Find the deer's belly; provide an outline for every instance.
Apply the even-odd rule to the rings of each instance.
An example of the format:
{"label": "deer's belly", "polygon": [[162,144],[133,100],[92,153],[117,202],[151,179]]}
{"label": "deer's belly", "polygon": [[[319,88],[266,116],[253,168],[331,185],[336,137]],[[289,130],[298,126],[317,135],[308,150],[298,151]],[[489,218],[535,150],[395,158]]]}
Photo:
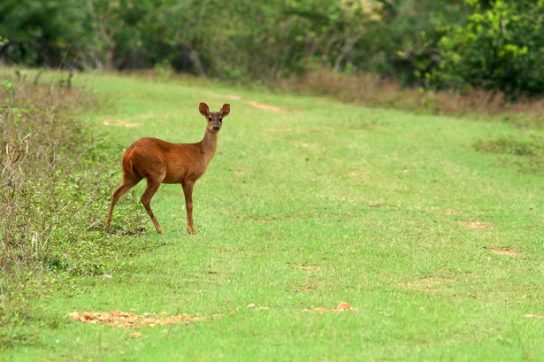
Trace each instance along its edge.
{"label": "deer's belly", "polygon": [[185,180],[190,180],[194,182],[202,176],[206,170],[205,165],[197,165],[188,169],[178,169],[168,170],[162,183],[171,184],[181,183]]}

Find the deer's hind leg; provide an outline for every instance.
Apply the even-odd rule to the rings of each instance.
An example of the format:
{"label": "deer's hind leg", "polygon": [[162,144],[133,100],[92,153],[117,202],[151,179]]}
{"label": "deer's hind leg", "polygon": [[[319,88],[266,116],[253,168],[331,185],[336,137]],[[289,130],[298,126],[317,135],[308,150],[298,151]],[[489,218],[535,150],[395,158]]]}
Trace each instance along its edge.
{"label": "deer's hind leg", "polygon": [[161,234],[163,233],[162,229],[151,208],[150,204],[153,196],[159,188],[161,183],[164,178],[163,174],[160,178],[154,177],[147,177],[147,186],[141,198],[141,201],[144,207],[151,219],[155,227],[157,232]]}
{"label": "deer's hind leg", "polygon": [[140,182],[141,178],[129,178],[123,177],[123,181],[121,186],[113,193],[111,201],[109,210],[105,224],[104,229],[105,232],[108,232],[110,225],[112,217],[113,210],[115,205],[121,196],[127,192],[137,184]]}

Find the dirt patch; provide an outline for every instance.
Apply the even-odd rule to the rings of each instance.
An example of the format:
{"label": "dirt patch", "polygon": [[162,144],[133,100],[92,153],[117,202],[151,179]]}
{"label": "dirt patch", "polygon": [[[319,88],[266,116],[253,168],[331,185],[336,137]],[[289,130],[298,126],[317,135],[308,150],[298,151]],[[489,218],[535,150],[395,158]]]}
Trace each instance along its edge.
{"label": "dirt patch", "polygon": [[242,96],[236,95],[222,95],[220,94],[212,93],[211,92],[210,97],[214,98],[218,98],[232,100],[241,101],[248,104],[253,107],[258,109],[275,112],[279,112],[284,111],[284,109],[280,107],[265,103],[252,100],[246,100],[241,97]]}
{"label": "dirt patch", "polygon": [[320,314],[324,314],[329,312],[336,313],[348,311],[352,311],[354,312],[358,311],[358,309],[353,307],[347,302],[344,301],[339,304],[336,308],[314,307],[307,308],[303,309],[303,312],[314,312]]}
{"label": "dirt patch", "polygon": [[259,109],[268,111],[279,112],[283,111],[283,109],[279,107],[272,105],[255,101],[248,101],[247,103],[253,107]]}
{"label": "dirt patch", "polygon": [[245,174],[245,172],[243,168],[239,168],[235,167],[234,168],[230,168],[229,171],[233,172],[235,176],[241,176]]}
{"label": "dirt patch", "polygon": [[265,306],[259,306],[253,303],[250,303],[247,307],[248,309],[257,310],[269,310],[272,308]]}
{"label": "dirt patch", "polygon": [[[122,328],[147,327],[151,327],[174,324],[186,324],[209,319],[209,317],[189,314],[164,315],[144,314],[137,314],[119,311],[113,311],[111,312],[84,312],[80,314],[79,312],[72,312],[67,315],[74,320],[89,324],[99,324]],[[219,315],[214,315],[213,318],[221,316]]]}
{"label": "dirt patch", "polygon": [[304,284],[295,288],[295,292],[300,293],[306,293],[314,291],[318,289],[318,286],[322,280],[314,274],[322,269],[318,265],[305,264],[300,267],[302,271],[306,272],[306,280]]}
{"label": "dirt patch", "polygon": [[295,130],[292,128],[268,128],[264,130],[265,132],[273,134],[282,134],[291,133]]}
{"label": "dirt patch", "polygon": [[297,293],[309,293],[318,289],[316,287],[310,283],[307,284],[303,285],[296,288],[293,290]]}
{"label": "dirt patch", "polygon": [[529,314],[525,314],[524,317],[530,319],[544,319],[544,314],[539,314],[531,313],[527,313]]}
{"label": "dirt patch", "polygon": [[314,291],[318,289],[317,285],[320,283],[320,278],[313,274],[322,270],[319,266],[311,264],[304,264],[300,266],[301,270],[307,273],[306,276],[306,282],[302,285],[295,288],[295,293],[306,293]]}
{"label": "dirt patch", "polygon": [[104,125],[128,128],[137,128],[142,126],[142,123],[136,122],[129,122],[124,120],[118,119],[105,119],[103,122]]}
{"label": "dirt patch", "polygon": [[450,210],[445,210],[444,209],[443,214],[448,216],[451,215],[461,215],[464,213],[460,210],[454,210],[448,209]]}
{"label": "dirt patch", "polygon": [[303,271],[314,272],[316,272],[321,271],[321,267],[317,266],[318,265],[309,264],[305,264],[300,267]]}
{"label": "dirt patch", "polygon": [[485,248],[490,251],[492,253],[497,255],[510,256],[518,256],[522,255],[522,253],[509,247],[491,246]]}
{"label": "dirt patch", "polygon": [[299,141],[296,141],[292,143],[298,148],[315,150],[318,148],[316,144],[312,143],[308,143]]}
{"label": "dirt patch", "polygon": [[494,226],[490,223],[483,222],[477,221],[457,221],[458,224],[465,227],[473,229],[489,229],[493,227]]}
{"label": "dirt patch", "polygon": [[443,290],[447,288],[448,283],[454,280],[454,279],[450,277],[436,276],[427,276],[403,283],[402,286],[408,289],[416,290],[420,291],[433,292]]}
{"label": "dirt patch", "polygon": [[240,96],[236,95],[228,95],[224,96],[221,96],[224,98],[230,100],[241,100],[242,98]]}
{"label": "dirt patch", "polygon": [[238,95],[232,94],[228,95],[224,95],[213,93],[212,93],[208,95],[210,96],[210,97],[218,99],[218,98],[222,99],[235,100],[237,101],[242,100],[242,97]]}
{"label": "dirt patch", "polygon": [[306,293],[314,291],[318,289],[318,285],[320,284],[321,280],[321,279],[315,276],[311,275],[310,275],[306,278],[306,282],[302,285],[295,288],[295,292],[300,293]]}

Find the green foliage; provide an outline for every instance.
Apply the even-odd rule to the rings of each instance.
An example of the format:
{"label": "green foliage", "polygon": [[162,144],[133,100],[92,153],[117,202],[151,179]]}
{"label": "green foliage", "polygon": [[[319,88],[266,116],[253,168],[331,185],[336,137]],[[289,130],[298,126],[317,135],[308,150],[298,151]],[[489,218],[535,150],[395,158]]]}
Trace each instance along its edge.
{"label": "green foliage", "polygon": [[439,41],[442,59],[440,66],[432,75],[434,83],[444,87],[462,89],[468,85],[473,87],[502,92],[514,98],[522,94],[535,95],[544,93],[544,78],[541,73],[544,68],[544,32],[542,31],[544,15],[544,2],[538,1],[498,0],[489,2],[466,0],[473,8],[466,24],[452,26],[448,34]]}
{"label": "green foliage", "polygon": [[84,69],[151,69],[183,71],[199,75],[235,80],[257,80],[268,83],[275,80],[300,75],[313,70],[317,66],[347,73],[368,72],[394,79],[402,84],[462,90],[472,87],[505,93],[512,99],[522,95],[536,95],[544,93],[544,79],[539,72],[544,66],[544,34],[543,30],[544,6],[543,1],[491,0],[273,0],[264,2],[245,0],[228,1],[220,0],[185,1],[167,0],[67,0],[29,0],[23,1],[7,0],[0,3],[0,58],[7,62]]}
{"label": "green foliage", "polygon": [[82,3],[77,0],[58,1],[54,0],[30,0],[22,2],[17,0],[5,0],[0,3],[0,35],[5,41],[0,44],[0,56],[9,61],[21,62],[28,65],[41,64],[55,66],[66,61],[74,61],[85,45],[86,27],[85,29],[86,18],[85,13],[77,5]]}
{"label": "green foliage", "polygon": [[0,54],[8,61],[53,66],[63,65],[84,68],[100,67],[121,69],[132,68],[148,68],[169,63],[174,69],[232,79],[251,79],[268,80],[305,72],[315,62],[339,70],[348,69],[377,71],[389,76],[399,71],[399,77],[409,82],[415,81],[415,71],[424,71],[431,61],[433,40],[436,36],[433,26],[456,14],[458,7],[447,1],[383,1],[279,0],[260,2],[245,0],[230,1],[212,0],[197,1],[118,0],[61,1],[55,0],[29,0],[22,3],[11,0],[0,5],[0,34],[8,40]]}

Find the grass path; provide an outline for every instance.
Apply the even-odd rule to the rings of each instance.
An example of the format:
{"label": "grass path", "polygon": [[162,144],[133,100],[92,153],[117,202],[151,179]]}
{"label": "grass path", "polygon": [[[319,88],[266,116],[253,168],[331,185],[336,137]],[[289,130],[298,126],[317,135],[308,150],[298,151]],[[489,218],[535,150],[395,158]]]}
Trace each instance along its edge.
{"label": "grass path", "polygon": [[[98,114],[86,114],[86,120],[124,146],[141,136],[154,136],[177,142],[197,142],[203,135],[205,122],[197,110],[199,101],[207,101],[214,110],[227,101],[233,109],[223,125],[216,155],[208,171],[194,189],[196,236],[186,235],[181,186],[163,185],[153,200],[153,208],[166,233],[161,236],[155,234],[150,221],[146,219],[147,233],[125,239],[127,247],[140,251],[111,262],[109,275],[84,277],[35,303],[36,313],[53,322],[41,325],[40,344],[8,351],[5,360],[343,360],[540,360],[544,354],[544,178],[543,174],[523,172],[515,165],[523,157],[481,153],[472,146],[478,141],[506,137],[520,139],[544,136],[541,130],[522,131],[504,123],[408,114],[400,111],[371,109],[318,98],[285,96],[221,87],[194,86],[185,81],[160,82],[108,75],[76,76],[78,82],[112,101]],[[222,315],[195,323],[142,328],[131,330],[73,322],[65,314],[74,311],[110,311],[114,310],[138,313],[188,313],[206,317]],[[334,309],[343,300],[358,310],[320,313],[313,308]],[[143,182],[132,192],[143,193]],[[108,200],[103,200],[105,217]]]}

